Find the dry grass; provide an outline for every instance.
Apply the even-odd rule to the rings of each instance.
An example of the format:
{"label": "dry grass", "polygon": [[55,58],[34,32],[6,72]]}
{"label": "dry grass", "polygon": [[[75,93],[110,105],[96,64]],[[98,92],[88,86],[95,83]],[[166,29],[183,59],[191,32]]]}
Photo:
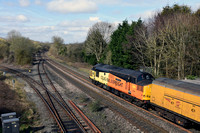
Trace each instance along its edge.
{"label": "dry grass", "polygon": [[49,53],[48,52],[48,57],[49,57],[54,60],[63,64],[65,64],[74,68],[77,68],[78,70],[87,74],[89,74],[89,72],[92,67],[92,65],[87,64],[89,63],[79,62],[75,62],[70,59],[66,57],[61,57],[52,55]]}
{"label": "dry grass", "polygon": [[91,69],[85,68],[79,68],[79,70],[85,73],[89,74],[90,70]]}
{"label": "dry grass", "polygon": [[[10,76],[12,75],[7,74],[5,80],[0,80],[0,92],[1,90],[0,97],[1,97],[0,102],[0,113],[3,113],[16,112],[17,114],[20,118],[20,131],[27,132],[25,131],[30,130],[30,126],[32,126],[38,123],[38,119],[39,117],[37,113],[36,112],[35,104],[30,101],[29,102],[26,98],[26,93],[23,88],[25,87],[25,84],[24,84],[20,82],[14,77]],[[15,86],[13,87],[12,79],[13,80],[15,80]]]}

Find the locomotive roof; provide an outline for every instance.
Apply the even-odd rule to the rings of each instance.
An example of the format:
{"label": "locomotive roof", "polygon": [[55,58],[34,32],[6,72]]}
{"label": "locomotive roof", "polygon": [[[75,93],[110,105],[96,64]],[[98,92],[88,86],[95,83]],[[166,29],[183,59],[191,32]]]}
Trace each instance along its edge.
{"label": "locomotive roof", "polygon": [[101,71],[105,72],[109,72],[111,70],[115,70],[113,69],[117,70],[120,70],[124,68],[122,68],[110,65],[104,64],[96,64],[94,67],[95,69]]}
{"label": "locomotive roof", "polygon": [[[136,78],[142,74],[144,73],[142,72],[129,69],[124,69],[119,72],[119,73],[123,73],[124,74],[129,75]],[[115,71],[115,70],[114,69],[114,71]]]}
{"label": "locomotive roof", "polygon": [[102,71],[105,72],[118,73],[124,75],[128,75],[136,78],[142,74],[145,72],[142,72],[129,69],[125,69],[125,68],[118,67],[111,65],[102,64],[98,64],[94,66],[96,70]]}
{"label": "locomotive roof", "polygon": [[167,78],[159,78],[155,80],[154,79],[153,84],[155,84],[160,85],[165,87],[169,87],[168,88],[177,90],[188,93],[195,95],[200,96],[200,85],[194,84],[195,83],[190,83],[182,81],[175,80]]}
{"label": "locomotive roof", "polygon": [[[111,65],[102,64],[98,64],[94,66],[93,69],[94,70],[105,72],[107,72],[111,73],[116,76],[118,76],[118,77],[131,82],[134,83],[135,83],[142,86],[147,85],[152,83],[152,80],[153,76],[151,74],[144,72],[137,71],[129,69],[125,69],[125,68],[118,67]],[[149,79],[145,80],[145,76],[146,76],[149,75]],[[143,79],[139,79],[139,77],[141,78]],[[144,77],[143,75],[144,73]]]}

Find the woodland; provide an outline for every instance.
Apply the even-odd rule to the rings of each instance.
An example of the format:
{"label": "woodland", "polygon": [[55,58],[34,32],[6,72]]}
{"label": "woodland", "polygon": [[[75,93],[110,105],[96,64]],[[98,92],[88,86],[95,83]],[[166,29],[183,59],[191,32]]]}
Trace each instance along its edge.
{"label": "woodland", "polygon": [[85,62],[92,65],[99,63],[108,64],[130,69],[146,71],[157,77],[166,77],[176,79],[183,79],[186,77],[200,77],[200,9],[192,11],[190,7],[186,5],[176,5],[163,7],[162,11],[158,12],[153,16],[146,20],[139,19],[136,21],[128,22],[126,19],[117,26],[111,23],[105,22],[98,22],[89,28],[87,36],[85,41],[81,43],[65,44],[63,39],[58,36],[52,36],[52,43],[44,43],[33,41],[28,38],[24,37],[18,32],[13,30],[9,32],[6,39],[0,39],[0,59],[9,62],[13,62],[22,65],[31,64],[33,59],[32,54],[43,51],[49,51],[50,54],[61,58],[68,58],[69,61],[74,62]]}

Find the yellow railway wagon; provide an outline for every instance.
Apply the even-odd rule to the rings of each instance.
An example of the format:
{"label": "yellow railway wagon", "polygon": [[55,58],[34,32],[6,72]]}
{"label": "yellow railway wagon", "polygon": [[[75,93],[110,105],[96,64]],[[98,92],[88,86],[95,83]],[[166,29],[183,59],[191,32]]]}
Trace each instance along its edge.
{"label": "yellow railway wagon", "polygon": [[151,101],[150,99],[151,104],[155,105],[160,112],[159,113],[165,117],[171,117],[168,119],[172,120],[181,125],[185,125],[186,124],[190,121],[195,121],[193,122],[199,123],[200,121],[200,85],[198,85],[181,81],[165,78],[159,78],[155,80],[154,80],[152,84],[151,97]]}

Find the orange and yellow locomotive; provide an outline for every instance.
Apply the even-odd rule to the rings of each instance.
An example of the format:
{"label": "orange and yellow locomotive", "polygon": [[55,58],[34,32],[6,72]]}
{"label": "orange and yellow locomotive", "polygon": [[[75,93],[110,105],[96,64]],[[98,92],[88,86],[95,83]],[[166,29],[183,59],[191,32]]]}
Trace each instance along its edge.
{"label": "orange and yellow locomotive", "polygon": [[166,78],[162,78],[154,79],[152,75],[148,73],[144,72],[137,71],[129,69],[126,69],[114,66],[102,64],[97,64],[91,69],[90,74],[90,78],[94,84],[99,86],[127,100],[139,106],[145,107],[145,108],[150,106],[154,109],[162,116],[183,126],[194,122],[200,124],[200,85],[175,80]]}
{"label": "orange and yellow locomotive", "polygon": [[143,105],[146,106],[147,104],[145,103],[149,103],[150,99],[151,89],[151,84],[153,80],[154,79],[152,75],[148,73],[126,69],[114,66],[101,64],[98,64],[94,66],[90,73],[90,79],[92,79],[92,82],[97,85],[102,87],[132,102],[133,102],[138,105],[143,106]]}

